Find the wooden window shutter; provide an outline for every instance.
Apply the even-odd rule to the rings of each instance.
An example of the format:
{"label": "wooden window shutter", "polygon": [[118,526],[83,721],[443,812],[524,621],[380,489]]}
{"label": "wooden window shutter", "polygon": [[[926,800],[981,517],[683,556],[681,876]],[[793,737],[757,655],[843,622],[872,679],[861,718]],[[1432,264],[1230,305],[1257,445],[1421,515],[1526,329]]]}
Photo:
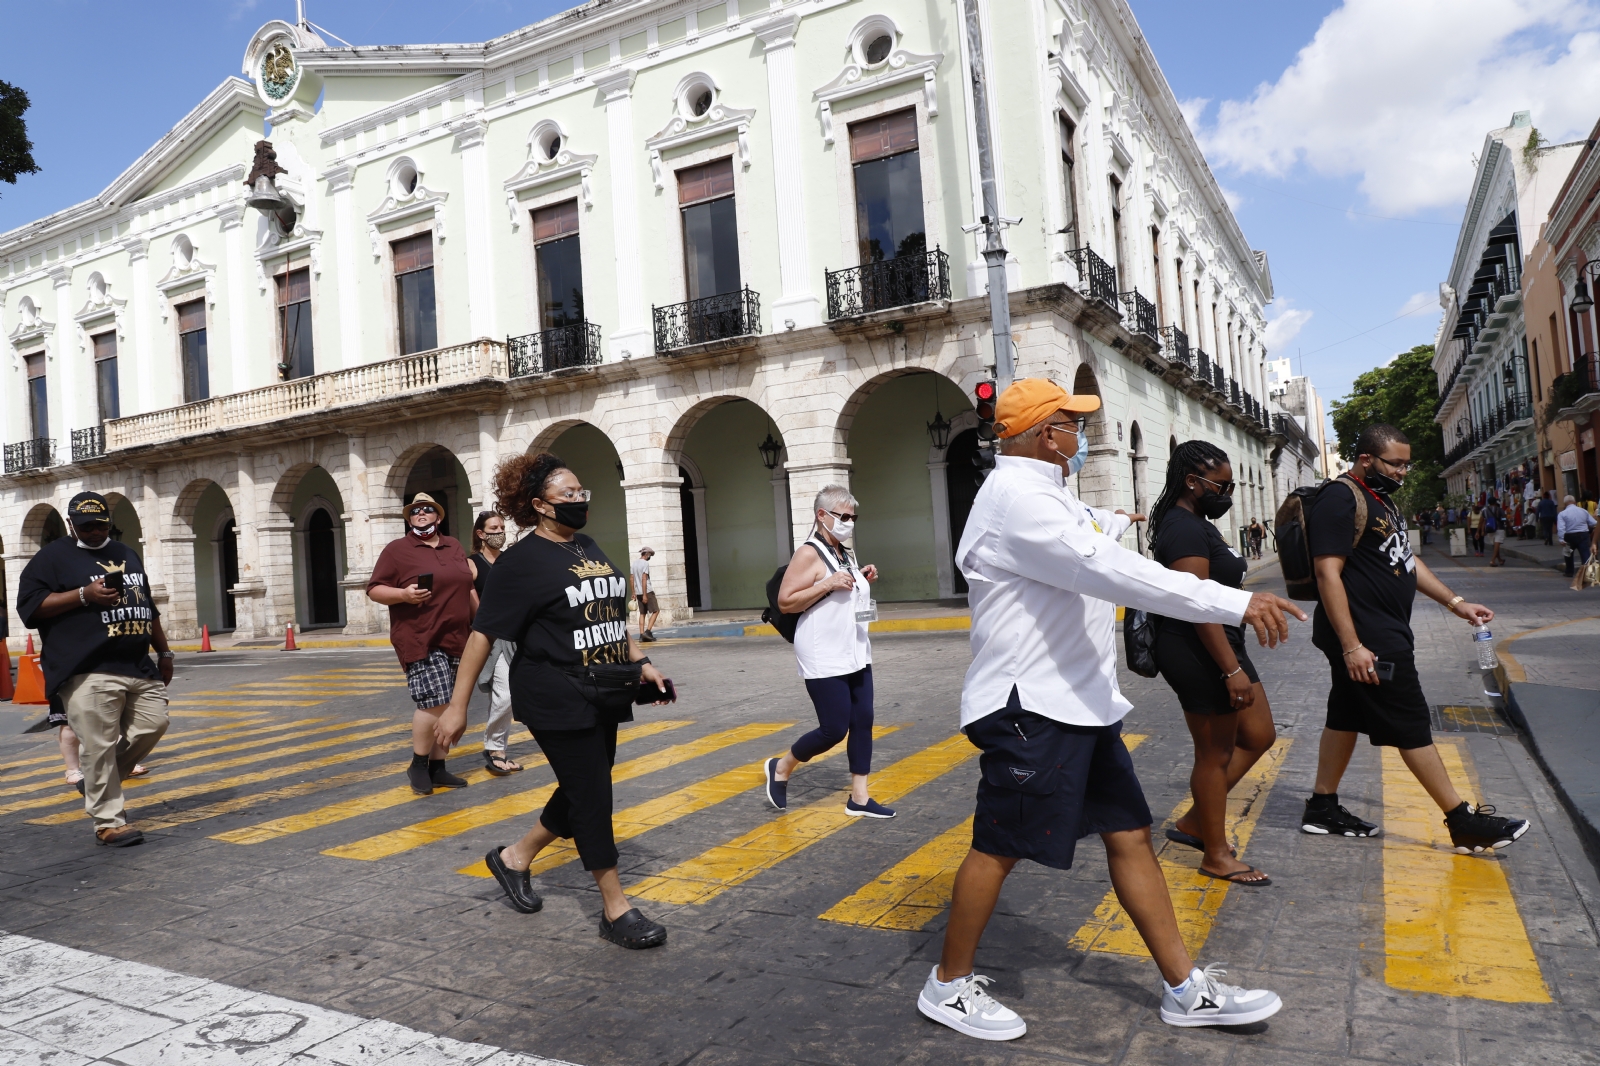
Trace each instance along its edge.
{"label": "wooden window shutter", "polygon": [[687,168],[677,171],[680,205],[687,205],[730,195],[734,193],[734,178],[731,158],[724,158],[704,165]]}
{"label": "wooden window shutter", "polygon": [[532,214],[533,236],[536,242],[554,239],[579,233],[579,217],[577,201],[571,200],[562,203],[534,210]]}
{"label": "wooden window shutter", "polygon": [[96,361],[117,357],[117,340],[115,332],[106,332],[92,337],[93,357]]}
{"label": "wooden window shutter", "polygon": [[429,268],[433,265],[433,242],[431,232],[393,242],[392,247],[395,273],[404,273]]}
{"label": "wooden window shutter", "polygon": [[852,124],[849,129],[852,162],[862,162],[885,157],[918,148],[916,112],[913,108]]}
{"label": "wooden window shutter", "polygon": [[205,307],[204,300],[196,300],[191,302],[180,305],[175,308],[178,318],[178,328],[180,333],[186,333],[204,329],[206,325]]}
{"label": "wooden window shutter", "polygon": [[42,352],[28,354],[23,356],[27,371],[28,379],[43,378],[46,374],[46,355]]}

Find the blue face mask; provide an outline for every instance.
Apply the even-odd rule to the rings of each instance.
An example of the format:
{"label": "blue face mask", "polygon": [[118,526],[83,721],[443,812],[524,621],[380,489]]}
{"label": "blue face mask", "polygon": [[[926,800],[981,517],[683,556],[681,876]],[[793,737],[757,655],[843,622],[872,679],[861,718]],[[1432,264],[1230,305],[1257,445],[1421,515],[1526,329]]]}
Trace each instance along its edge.
{"label": "blue face mask", "polygon": [[1067,471],[1067,476],[1075,476],[1082,468],[1086,462],[1088,443],[1086,435],[1081,429],[1077,434],[1077,451],[1069,460]]}

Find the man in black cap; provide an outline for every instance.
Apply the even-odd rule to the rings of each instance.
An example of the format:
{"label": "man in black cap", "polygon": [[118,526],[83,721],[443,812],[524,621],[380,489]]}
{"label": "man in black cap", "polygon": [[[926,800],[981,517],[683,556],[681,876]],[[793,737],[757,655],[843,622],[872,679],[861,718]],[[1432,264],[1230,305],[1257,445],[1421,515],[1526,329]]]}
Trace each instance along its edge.
{"label": "man in black cap", "polygon": [[[83,491],[67,505],[71,535],[46,544],[27,564],[19,581],[17,611],[25,626],[40,630],[46,697],[65,713],[81,744],[82,792],[100,844],[120,847],[143,843],[143,833],[126,822],[121,783],[158,742],[168,727],[166,687],[172,679],[173,662],[139,555],[111,538],[110,508],[101,494]],[[148,656],[152,642],[159,653],[159,665]]]}

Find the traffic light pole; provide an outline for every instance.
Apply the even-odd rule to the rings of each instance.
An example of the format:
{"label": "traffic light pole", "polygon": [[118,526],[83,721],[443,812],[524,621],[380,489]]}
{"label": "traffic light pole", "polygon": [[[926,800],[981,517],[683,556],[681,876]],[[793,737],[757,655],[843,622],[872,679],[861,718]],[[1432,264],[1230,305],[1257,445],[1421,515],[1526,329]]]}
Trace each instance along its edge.
{"label": "traffic light pole", "polygon": [[977,0],[963,0],[971,72],[975,130],[983,206],[983,213],[979,221],[985,233],[984,257],[987,262],[987,273],[997,384],[1001,392],[1010,385],[1014,376],[1006,269],[1007,250],[1004,245],[1002,231],[1006,223],[1014,224],[1021,220],[1004,220],[1000,217],[990,130],[986,78]]}

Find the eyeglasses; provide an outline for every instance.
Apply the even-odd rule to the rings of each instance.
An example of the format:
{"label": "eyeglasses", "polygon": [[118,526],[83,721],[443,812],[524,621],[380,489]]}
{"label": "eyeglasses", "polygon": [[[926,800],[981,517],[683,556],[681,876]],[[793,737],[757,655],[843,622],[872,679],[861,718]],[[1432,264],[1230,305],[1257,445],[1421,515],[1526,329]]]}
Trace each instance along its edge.
{"label": "eyeglasses", "polygon": [[1385,465],[1400,472],[1405,473],[1409,472],[1411,464],[1410,460],[1402,461],[1391,460],[1380,456],[1371,456],[1376,461],[1381,462]]}
{"label": "eyeglasses", "polygon": [[1233,495],[1236,484],[1232,479],[1226,482],[1218,482],[1198,474],[1191,474],[1195,477],[1213,486],[1220,495],[1229,496]]}
{"label": "eyeglasses", "polygon": [[1071,429],[1077,433],[1082,433],[1085,429],[1088,421],[1086,416],[1079,416],[1066,422],[1056,423],[1046,423],[1043,428],[1047,432]]}
{"label": "eyeglasses", "polygon": [[410,509],[409,514],[413,517],[424,514],[428,514],[439,515],[437,509],[430,505],[421,505]]}
{"label": "eyeglasses", "polygon": [[854,521],[858,515],[851,513],[843,513],[832,511],[828,511],[827,513],[833,516],[836,520],[845,521]]}
{"label": "eyeglasses", "polygon": [[582,489],[568,489],[558,495],[544,497],[550,502],[589,502],[592,498],[592,490]]}

